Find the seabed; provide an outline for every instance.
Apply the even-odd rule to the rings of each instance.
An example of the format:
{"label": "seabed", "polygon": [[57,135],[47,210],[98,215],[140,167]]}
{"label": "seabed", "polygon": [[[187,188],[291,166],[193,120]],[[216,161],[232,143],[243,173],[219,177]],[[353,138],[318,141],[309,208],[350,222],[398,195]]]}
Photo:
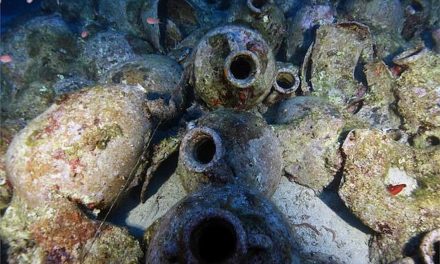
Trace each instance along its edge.
{"label": "seabed", "polygon": [[345,264],[391,263],[395,264],[440,263],[440,0],[76,0],[3,0],[0,4],[1,15],[0,40],[0,263],[332,263]]}

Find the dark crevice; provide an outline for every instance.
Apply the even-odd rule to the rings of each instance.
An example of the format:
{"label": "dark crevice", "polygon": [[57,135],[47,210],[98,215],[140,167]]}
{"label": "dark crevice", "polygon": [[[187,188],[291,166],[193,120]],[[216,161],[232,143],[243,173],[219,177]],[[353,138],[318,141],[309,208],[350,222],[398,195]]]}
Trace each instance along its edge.
{"label": "dark crevice", "polygon": [[438,242],[434,243],[434,254],[433,259],[435,264],[440,264],[440,241],[436,241]]}
{"label": "dark crevice", "polygon": [[420,233],[410,238],[404,246],[403,250],[403,254],[407,256],[412,256],[417,255],[418,252],[417,252],[421,241],[423,237],[426,233]]}
{"label": "dark crevice", "polygon": [[397,129],[391,129],[387,131],[387,135],[393,140],[395,141],[399,141],[401,140],[403,136],[401,131]]}
{"label": "dark crevice", "polygon": [[383,58],[384,63],[389,67],[394,66],[393,59],[398,55],[405,51],[406,50],[402,47],[400,47],[392,53]]}
{"label": "dark crevice", "polygon": [[[177,45],[176,41],[179,42],[181,37],[183,39],[196,29],[198,25],[196,14],[196,10],[185,0],[161,0],[158,5],[158,17],[161,23],[159,23],[160,35],[160,43],[163,48],[167,51],[172,49]],[[169,32],[167,28],[168,20],[175,24],[175,28]],[[179,36],[177,40],[170,37],[176,34],[175,29],[179,32],[176,36]]]}
{"label": "dark crevice", "polygon": [[175,171],[177,167],[178,161],[179,152],[177,151],[169,156],[166,160],[164,160],[153,174],[148,184],[148,186],[142,198],[142,201],[145,201],[150,198],[155,194],[156,194],[160,187],[168,181],[171,176]]}
{"label": "dark crevice", "polygon": [[[302,45],[300,49],[296,51],[294,58],[293,56],[294,64],[301,65],[306,65],[305,72],[302,73],[306,75],[305,76],[301,76],[303,82],[306,82],[308,87],[310,88],[310,92],[314,91],[313,90],[313,86],[311,82],[312,72],[312,67],[313,63],[311,54],[307,57],[307,51],[308,53],[309,49],[313,49],[314,42],[316,38],[316,33],[319,26],[317,25],[308,30],[304,32],[304,38]],[[309,60],[310,61],[305,61],[305,60]]]}
{"label": "dark crevice", "polygon": [[319,25],[316,25],[311,28],[307,29],[303,34],[303,41],[299,47],[297,47],[297,48],[292,56],[292,60],[293,64],[298,65],[303,65],[306,53],[315,40],[316,38],[316,34],[317,30],[319,27]]}
{"label": "dark crevice", "polygon": [[6,243],[0,243],[0,263],[8,263],[8,255],[7,253],[9,249],[9,245]]}
{"label": "dark crevice", "polygon": [[358,113],[362,108],[364,104],[364,100],[362,99],[356,99],[351,102],[350,101],[347,107],[347,111],[353,114],[354,115]]}
{"label": "dark crevice", "polygon": [[254,7],[258,9],[260,9],[265,5],[267,4],[267,0],[252,0],[251,2]]}
{"label": "dark crevice", "polygon": [[339,144],[339,152],[341,156],[342,162],[341,160],[341,165],[340,167],[335,174],[333,181],[325,188],[328,189],[338,191],[341,184],[345,167],[346,160],[346,156],[343,150],[342,146],[345,140],[350,132],[350,130],[346,130],[348,131],[343,131],[339,136],[338,140]]}
{"label": "dark crevice", "polygon": [[217,10],[221,10],[221,11],[229,9],[231,5],[231,1],[229,0],[206,0],[207,3],[214,6]]}
{"label": "dark crevice", "polygon": [[440,143],[440,139],[438,137],[434,136],[428,136],[426,139],[427,144],[430,146],[438,146]]}
{"label": "dark crevice", "polygon": [[395,101],[389,106],[391,111],[399,118],[399,128],[402,129],[403,129],[404,123],[405,122],[403,117],[400,113],[398,109],[398,103],[400,100],[400,98],[396,90],[394,88],[393,90],[393,95],[395,99]]}
{"label": "dark crevice", "polygon": [[163,1],[159,1],[157,10],[159,22],[160,21],[162,22],[158,24],[159,28],[159,41],[161,46],[165,48],[167,48],[165,46],[167,38],[166,25],[166,21],[168,13],[168,1],[166,0],[161,0]]}
{"label": "dark crevice", "polygon": [[334,176],[334,180],[322,191],[319,197],[322,201],[347,223],[352,226],[360,230],[365,233],[372,234],[375,232],[370,228],[361,222],[350,210],[339,195],[338,191],[341,185],[343,178],[344,171],[346,163],[346,155],[343,150],[342,145],[350,131],[345,131],[340,135],[339,139],[340,145],[339,150],[342,160],[340,167]]}
{"label": "dark crevice", "polygon": [[358,113],[362,108],[364,104],[363,98],[368,91],[368,85],[367,78],[365,72],[365,63],[362,59],[360,57],[355,67],[353,74],[354,79],[360,83],[360,87],[359,87],[357,92],[356,93],[356,97],[349,108],[348,111],[354,114]]}
{"label": "dark crevice", "polygon": [[365,67],[364,69],[365,63],[360,59],[357,63],[354,70],[354,78],[359,82],[365,87],[368,87],[368,84],[367,79],[365,73]]}
{"label": "dark crevice", "polygon": [[414,10],[414,11],[418,12],[422,12],[424,9],[422,5],[422,4],[417,1],[412,1],[411,6]]}

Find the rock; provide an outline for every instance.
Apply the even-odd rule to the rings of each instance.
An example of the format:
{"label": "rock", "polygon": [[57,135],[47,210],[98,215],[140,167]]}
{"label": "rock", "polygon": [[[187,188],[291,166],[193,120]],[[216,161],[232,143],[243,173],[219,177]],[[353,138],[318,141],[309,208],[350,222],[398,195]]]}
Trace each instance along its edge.
{"label": "rock", "polygon": [[431,129],[424,131],[419,132],[418,134],[411,138],[411,145],[415,147],[416,148],[434,148],[439,145],[440,145],[440,128],[434,128],[436,129]]}
{"label": "rock", "polygon": [[10,184],[7,180],[6,174],[5,155],[2,153],[0,157],[0,211],[8,207],[10,201],[12,196],[12,187]]}
{"label": "rock", "polygon": [[35,208],[29,208],[26,203],[15,196],[13,201],[0,221],[0,236],[8,245],[8,263],[41,263],[54,262],[59,263],[63,262],[74,263],[97,263],[97,261],[103,261],[107,263],[137,263],[143,256],[139,243],[131,237],[124,229],[88,219],[73,203],[63,199],[57,200],[47,204],[41,204]]}
{"label": "rock", "polygon": [[129,86],[98,86],[68,95],[53,105],[42,114],[30,122],[14,139],[7,152],[6,166],[8,177],[14,188],[14,192],[33,206],[49,200],[54,192],[92,208],[98,208],[108,207],[125,186],[143,148],[144,140],[150,133],[151,125],[148,119],[141,91]]}
{"label": "rock", "polygon": [[138,36],[144,37],[146,36],[145,32],[142,27],[141,14],[142,7],[147,4],[145,1],[139,0],[99,0],[97,6],[98,11],[100,16],[109,24],[116,30],[122,33]]}
{"label": "rock", "polygon": [[[331,24],[335,21],[336,11],[331,5],[305,5],[298,10],[295,16],[287,19],[286,52],[285,56],[288,61],[293,60],[297,61],[302,60],[303,55],[307,50],[313,41],[313,33],[315,28],[319,26]],[[301,56],[301,59],[296,58]]]}
{"label": "rock", "polygon": [[379,59],[385,59],[389,56],[399,51],[403,47],[408,45],[402,37],[401,34],[405,22],[403,9],[401,1],[397,0],[386,1],[376,0],[369,1],[356,0],[352,1],[346,1],[342,8],[341,16],[347,20],[350,20],[362,23],[368,26],[372,33],[375,44],[375,50]]}
{"label": "rock", "polygon": [[276,54],[280,48],[286,34],[286,22],[283,11],[272,1],[262,0],[249,0],[245,1],[232,1],[232,4],[228,14],[227,22],[232,23],[238,23],[249,27],[260,33],[272,49],[272,53]]}
{"label": "rock", "polygon": [[339,194],[349,209],[364,223],[379,234],[372,246],[372,261],[383,263],[391,262],[402,257],[402,255],[411,256],[415,253],[415,246],[420,234],[439,227],[440,219],[439,207],[440,197],[440,181],[438,175],[440,175],[440,153],[438,146],[426,149],[415,149],[403,144],[395,142],[383,132],[372,130],[354,130],[349,133],[342,146],[345,157],[345,164],[342,185]]}
{"label": "rock", "polygon": [[[72,36],[72,33],[67,24],[58,15],[46,16],[36,17],[23,24],[19,25],[3,37],[1,52],[8,54],[13,58],[11,63],[1,65],[2,92],[0,97],[3,110],[13,118],[20,118],[31,119],[46,109],[53,101],[53,93],[52,86],[58,79],[60,75],[80,73],[84,70],[77,61],[77,57],[80,50],[77,39]],[[29,100],[34,97],[36,100]]]}
{"label": "rock", "polygon": [[284,174],[291,180],[305,186],[309,187],[318,192],[331,183],[342,166],[342,158],[339,149],[340,144],[339,140],[344,129],[345,123],[344,116],[331,104],[320,98],[315,97],[299,96],[283,101],[268,111],[266,118],[270,124],[275,127],[275,133],[279,141],[282,150],[283,170]]}
{"label": "rock", "polygon": [[397,87],[395,91],[397,99],[397,110],[403,119],[403,126],[409,133],[414,134],[420,131],[427,130],[440,127],[440,66],[440,55],[434,53],[425,49],[417,49],[404,52],[394,59],[395,63],[406,68],[397,80]]}
{"label": "rock", "polygon": [[396,82],[394,77],[385,64],[381,61],[375,61],[364,65],[364,71],[368,87],[368,91],[365,91],[364,94],[359,94],[359,101],[353,103],[349,110],[354,112],[356,117],[366,122],[371,126],[378,129],[387,130],[394,130],[399,129],[401,122],[399,117],[396,113],[395,108],[396,99],[394,95],[394,91],[396,88]]}
{"label": "rock", "polygon": [[440,10],[440,5],[435,1],[417,1],[417,2],[405,0],[401,2],[404,10],[404,22],[401,34],[404,39],[407,40],[415,39],[422,36],[424,30],[433,26],[438,22],[438,14]]}
{"label": "rock", "polygon": [[303,3],[303,1],[299,0],[276,0],[274,1],[278,7],[282,9],[285,15],[288,15],[295,12]]}
{"label": "rock", "polygon": [[107,74],[111,70],[123,63],[130,61],[136,58],[136,54],[124,34],[114,31],[107,31],[98,33],[92,36],[85,42],[82,54],[80,59],[85,65],[89,65],[88,75],[91,79],[98,80]]}
{"label": "rock", "polygon": [[54,83],[53,88],[54,93],[57,97],[74,92],[75,92],[85,87],[93,86],[94,82],[85,78],[81,76],[75,76],[68,76],[64,77],[64,76]]}
{"label": "rock", "polygon": [[[316,39],[314,45],[310,47],[311,51],[310,58],[304,60],[305,68],[310,70],[311,79],[303,81],[303,85],[307,85],[310,81],[313,95],[328,98],[331,102],[340,106],[345,106],[351,103],[366,91],[366,85],[363,81],[361,76],[358,76],[356,68],[373,60],[373,43],[369,29],[364,25],[352,22],[346,22],[333,25],[325,25],[320,27],[316,33]],[[302,87],[302,91],[307,91],[307,88]]]}
{"label": "rock", "polygon": [[[156,49],[162,52],[170,52],[180,45],[182,41],[200,30],[205,32],[214,27],[219,25],[224,24],[226,15],[230,5],[230,1],[220,1],[188,0],[163,0],[161,1],[156,0],[145,3],[141,12],[141,21],[148,40]],[[148,23],[147,18],[157,18],[161,23],[157,24],[153,23]],[[197,42],[201,39],[197,37]]]}
{"label": "rock", "polygon": [[4,108],[6,113],[9,118],[22,118],[26,120],[30,120],[42,113],[54,102],[55,96],[53,88],[42,83],[37,81],[31,83],[25,88],[17,92],[17,94],[4,103]]}
{"label": "rock", "polygon": [[170,177],[157,191],[156,193],[147,199],[144,203],[140,203],[137,207],[130,211],[125,220],[125,222],[130,229],[135,229],[145,231],[149,228],[164,215],[176,204],[188,194],[183,187],[178,174],[173,173]]}
{"label": "rock", "polygon": [[427,233],[423,238],[420,247],[420,253],[422,258],[425,263],[430,264],[434,264],[436,260],[435,259],[436,250],[437,250],[438,252],[438,247],[437,249],[435,248],[436,242],[437,244],[440,240],[440,229],[438,228]]}
{"label": "rock", "polygon": [[181,114],[184,106],[184,99],[183,88],[181,83],[182,77],[182,68],[177,62],[165,56],[152,54],[123,63],[108,72],[103,78],[103,82],[115,84],[126,84],[141,87],[146,95],[148,101],[146,102],[149,110],[149,114],[158,119],[164,122],[177,117]]}
{"label": "rock", "polygon": [[12,187],[10,183],[7,178],[6,167],[6,152],[15,135],[17,134],[19,130],[23,128],[25,124],[19,120],[2,120],[0,128],[0,213],[6,208],[7,208],[9,204],[12,197]]}

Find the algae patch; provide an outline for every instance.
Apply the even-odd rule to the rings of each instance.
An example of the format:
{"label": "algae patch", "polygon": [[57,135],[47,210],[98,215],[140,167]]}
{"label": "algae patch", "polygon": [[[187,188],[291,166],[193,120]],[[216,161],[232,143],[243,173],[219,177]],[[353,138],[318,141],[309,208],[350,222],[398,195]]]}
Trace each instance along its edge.
{"label": "algae patch", "polygon": [[101,150],[106,149],[107,146],[110,141],[115,138],[121,136],[123,136],[123,131],[121,127],[117,124],[113,124],[111,125],[107,125],[92,132],[88,135],[85,137],[86,145],[92,146],[93,150],[97,148]]}

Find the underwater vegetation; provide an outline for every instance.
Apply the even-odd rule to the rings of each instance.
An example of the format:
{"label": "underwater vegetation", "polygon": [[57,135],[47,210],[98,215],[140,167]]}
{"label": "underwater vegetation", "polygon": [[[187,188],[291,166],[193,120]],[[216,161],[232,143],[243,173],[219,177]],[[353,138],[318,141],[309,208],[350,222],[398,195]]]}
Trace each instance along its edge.
{"label": "underwater vegetation", "polygon": [[1,4],[0,90],[0,230],[2,263],[355,263],[439,263],[440,257],[440,2],[435,0],[114,0],[3,0]]}

